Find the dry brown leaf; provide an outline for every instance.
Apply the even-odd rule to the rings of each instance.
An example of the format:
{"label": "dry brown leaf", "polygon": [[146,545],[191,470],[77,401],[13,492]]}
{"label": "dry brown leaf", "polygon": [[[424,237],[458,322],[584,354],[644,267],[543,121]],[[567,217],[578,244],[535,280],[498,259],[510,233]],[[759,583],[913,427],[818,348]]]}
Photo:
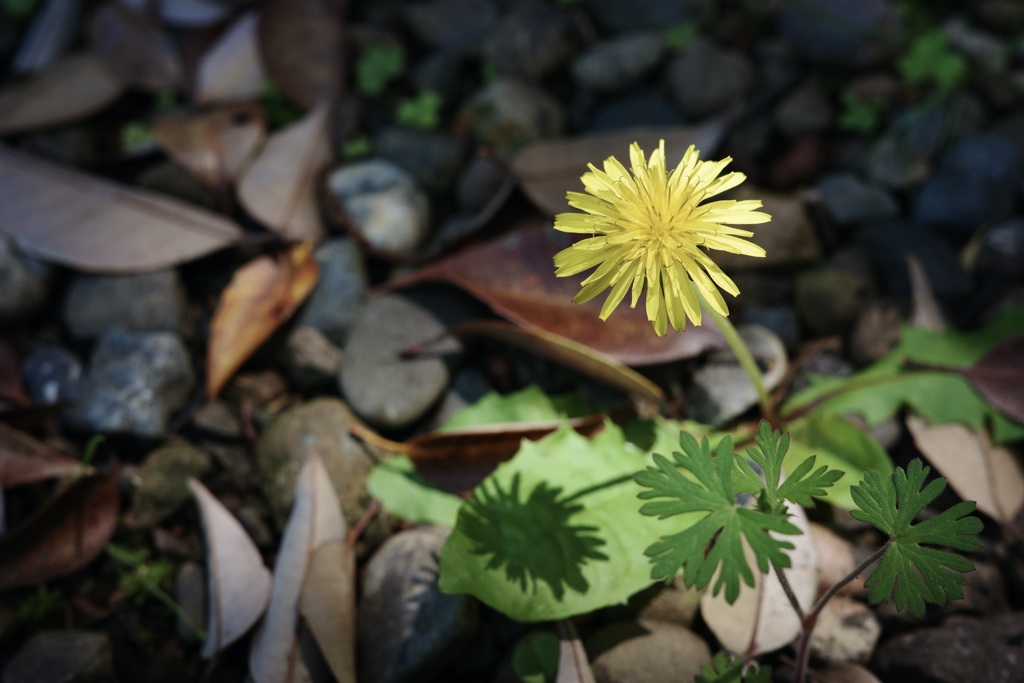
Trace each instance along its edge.
{"label": "dry brown leaf", "polygon": [[255,683],[284,683],[296,680],[296,671],[304,666],[296,643],[300,598],[312,559],[317,549],[328,543],[345,541],[346,531],[337,495],[320,457],[314,453],[304,463],[296,481],[295,503],[283,534],[274,570],[273,588],[267,612],[254,638],[249,660],[250,674]]}
{"label": "dry brown leaf", "polygon": [[907,416],[906,424],[918,448],[932,465],[947,479],[950,485],[963,500],[975,500],[978,509],[1005,525],[1010,525],[1024,506],[1024,474],[1014,455],[1006,448],[994,446],[985,430],[974,431],[961,424],[931,425],[923,418],[916,416]]}
{"label": "dry brown leaf", "polygon": [[[739,596],[734,604],[728,604],[723,591],[714,597],[711,591],[706,591],[701,598],[701,615],[724,648],[741,657],[747,657],[775,650],[791,642],[801,631],[801,623],[774,572],[762,575],[757,570],[753,552],[744,544],[748,563],[754,568],[755,586],[742,585]],[[808,530],[808,523],[803,508],[787,502],[788,519],[802,531],[801,535],[784,537],[796,547],[789,553],[792,566],[784,572],[802,608],[806,611],[814,602],[817,585],[819,560]]]}
{"label": "dry brown leaf", "polygon": [[336,106],[340,98],[344,69],[343,22],[344,4],[342,0],[269,0],[263,4],[258,33],[263,62],[270,77],[288,97],[306,109],[325,103],[332,107]]}
{"label": "dry brown leaf", "polygon": [[322,104],[310,112],[305,118],[271,136],[259,155],[244,172],[238,185],[239,200],[245,209],[272,230],[289,240],[318,240],[325,234],[316,199],[316,182],[318,175],[331,160],[331,148],[327,126],[327,105]]}
{"label": "dry brown leaf", "polygon": [[52,448],[29,435],[0,422],[0,483],[5,488],[31,483],[51,478],[61,478],[93,474],[93,468]]}
{"label": "dry brown leaf", "polygon": [[217,102],[226,102],[256,99],[266,86],[266,76],[259,53],[257,38],[258,12],[248,12],[237,19],[205,54],[197,67],[196,76],[195,101],[201,105]]}
{"label": "dry brown leaf", "polygon": [[125,91],[125,83],[107,68],[99,57],[91,53],[80,53],[65,58],[33,79],[0,91],[0,136],[47,128],[79,120],[97,112],[116,100]]}
{"label": "dry brown leaf", "polygon": [[218,188],[227,188],[262,145],[266,137],[266,123],[262,108],[256,104],[239,104],[197,115],[165,117],[156,121],[151,128],[152,139],[178,163],[186,168],[206,184]]}
{"label": "dry brown leaf", "polygon": [[352,548],[343,540],[330,540],[320,545],[313,553],[302,590],[300,602],[301,614],[337,681],[356,681],[355,582],[355,556]]}
{"label": "dry brown leaf", "polygon": [[102,6],[94,13],[89,26],[90,41],[93,48],[111,70],[127,83],[149,90],[176,89],[183,83],[183,70],[180,56],[166,34],[142,12],[119,3],[111,2]]}
{"label": "dry brown leaf", "polygon": [[910,324],[914,327],[940,333],[945,332],[947,327],[942,311],[937,301],[925,270],[915,254],[908,252],[906,256],[912,299],[912,312],[910,318]]}
{"label": "dry brown leaf", "polygon": [[693,144],[705,158],[714,153],[725,131],[728,119],[718,118],[696,127],[688,128],[675,127],[645,128],[594,134],[570,139],[540,141],[526,147],[512,161],[512,168],[527,195],[538,209],[550,215],[571,211],[566,199],[566,191],[582,191],[581,175],[587,171],[588,163],[599,167],[606,158],[614,156],[628,165],[630,145],[636,141],[648,156],[664,138],[668,165],[670,169],[679,162],[689,145]]}
{"label": "dry brown leaf", "polygon": [[187,485],[198,505],[207,550],[208,604],[207,637],[200,655],[207,660],[245,634],[256,622],[263,613],[269,601],[272,579],[257,548],[236,518],[197,480],[190,478]]}
{"label": "dry brown leaf", "polygon": [[234,223],[218,215],[152,192],[129,188],[0,146],[0,234],[11,236],[22,250],[43,260],[51,261],[83,271],[117,273],[143,272],[170,267],[199,257],[239,241],[243,232]]}
{"label": "dry brown leaf", "polygon": [[116,529],[120,507],[117,473],[82,478],[63,490],[43,508],[22,525],[0,540],[0,590],[39,585],[48,580],[71,573],[85,566],[103,551]]}
{"label": "dry brown leaf", "polygon": [[284,322],[288,319],[311,292],[319,279],[319,267],[312,255],[313,243],[306,242],[297,245],[277,257],[261,256],[242,266],[222,293],[211,323],[207,355],[207,397],[212,399],[249,356]]}
{"label": "dry brown leaf", "polygon": [[559,639],[559,656],[556,683],[595,683],[595,678],[589,663],[586,652],[572,622],[568,620],[561,620],[556,623]]}

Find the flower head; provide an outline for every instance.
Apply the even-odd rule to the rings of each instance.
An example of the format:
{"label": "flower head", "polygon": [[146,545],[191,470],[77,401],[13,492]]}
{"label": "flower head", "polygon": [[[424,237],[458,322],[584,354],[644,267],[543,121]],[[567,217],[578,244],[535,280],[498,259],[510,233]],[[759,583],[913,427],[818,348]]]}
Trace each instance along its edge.
{"label": "flower head", "polygon": [[585,213],[564,213],[556,216],[554,228],[564,232],[591,235],[554,256],[557,276],[569,276],[597,267],[583,282],[574,302],[582,303],[611,287],[599,316],[604,321],[631,290],[631,307],[635,307],[646,282],[646,311],[658,335],[665,335],[668,322],[679,332],[685,328],[687,318],[698,326],[701,321],[700,297],[719,314],[726,316],[729,312],[718,288],[736,296],[740,290],[706,253],[706,249],[763,257],[764,249],[745,239],[754,233],[724,224],[757,224],[770,221],[770,215],[755,210],[763,205],[757,200],[722,200],[701,204],[706,199],[738,186],[746,176],[735,171],[718,177],[731,158],[715,162],[697,160],[699,153],[692,144],[672,172],[667,171],[663,139],[648,160],[636,142],[630,148],[630,171],[612,156],[605,160],[601,171],[591,164],[582,178],[586,193],[568,192],[569,205]]}

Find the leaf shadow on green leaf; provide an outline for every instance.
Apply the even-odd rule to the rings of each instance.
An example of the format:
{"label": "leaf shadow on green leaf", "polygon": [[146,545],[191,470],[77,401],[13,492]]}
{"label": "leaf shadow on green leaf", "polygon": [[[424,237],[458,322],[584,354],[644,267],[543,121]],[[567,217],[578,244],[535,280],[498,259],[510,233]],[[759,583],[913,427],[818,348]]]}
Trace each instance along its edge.
{"label": "leaf shadow on green leaf", "polygon": [[490,480],[479,487],[460,513],[460,521],[476,555],[488,556],[487,569],[504,569],[507,578],[525,591],[535,591],[538,583],[546,583],[555,597],[560,602],[568,589],[584,594],[590,586],[581,571],[589,560],[605,561],[610,558],[598,549],[607,544],[597,533],[599,527],[569,524],[571,517],[583,510],[583,505],[572,502],[571,497],[562,497],[562,489],[541,482],[523,497],[520,474],[516,473],[507,491],[497,482]]}

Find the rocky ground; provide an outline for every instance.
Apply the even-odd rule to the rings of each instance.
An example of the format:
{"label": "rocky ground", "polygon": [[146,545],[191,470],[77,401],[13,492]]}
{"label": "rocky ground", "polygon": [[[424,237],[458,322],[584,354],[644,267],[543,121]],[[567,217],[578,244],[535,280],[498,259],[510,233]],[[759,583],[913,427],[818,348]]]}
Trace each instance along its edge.
{"label": "rocky ground", "polygon": [[[27,433],[43,447],[80,458],[93,434],[106,434],[90,464],[117,478],[83,509],[61,498],[33,540],[18,532],[58,491],[52,479],[4,489],[0,568],[0,667],[3,682],[244,680],[248,665],[248,636],[207,665],[196,636],[139,579],[141,566],[201,625],[205,620],[204,535],[184,480],[195,476],[234,514],[272,568],[293,501],[298,465],[314,450],[323,458],[350,528],[359,524],[358,660],[364,681],[511,681],[514,645],[533,632],[465,596],[444,595],[432,582],[445,531],[403,524],[375,507],[364,483],[381,452],[350,433],[357,421],[394,441],[424,434],[492,390],[506,392],[535,384],[554,394],[584,386],[594,400],[628,405],[624,396],[532,351],[477,337],[450,338],[412,361],[401,353],[467,321],[496,316],[479,298],[447,284],[383,287],[461,248],[551,220],[517,154],[531,145],[559,165],[546,141],[655,126],[678,131],[749,177],[742,192],[763,200],[774,221],[756,230],[768,258],[721,262],[743,292],[733,306],[733,319],[794,389],[808,373],[848,375],[885,355],[912,312],[906,254],[916,256],[948,321],[964,329],[984,325],[1004,305],[1024,299],[1024,4],[1008,0],[969,3],[883,0],[635,0],[449,0],[352,2],[332,16],[334,2],[310,2],[342,28],[330,70],[293,35],[291,71],[263,56],[278,87],[232,97],[209,85],[207,102],[236,99],[258,102],[274,133],[312,109],[301,73],[328,83],[335,108],[325,124],[334,160],[296,159],[322,218],[269,220],[234,182],[202,183],[165,141],[129,141],[124,129],[159,118],[168,96],[179,111],[198,111],[196,63],[250,8],[281,16],[280,4],[206,1],[221,13],[196,24],[157,13],[148,24],[175,45],[184,77],[148,84],[139,76],[104,107],[34,130],[0,117],[5,145],[94,175],[153,190],[228,216],[245,231],[226,248],[123,275],[75,264],[119,253],[124,245],[105,237],[64,251],[44,250],[24,226],[29,209],[8,194],[0,211],[0,387],[5,450]],[[1019,550],[990,521],[966,598],[916,620],[888,608],[852,608],[816,648],[816,662],[858,662],[884,681],[1013,681],[1024,671],[1024,569]],[[642,593],[628,606],[593,614],[578,624],[599,681],[676,681],[717,648],[687,593],[671,588]],[[214,314],[233,273],[262,254],[282,254],[282,238],[314,238],[319,281],[304,303],[293,299],[218,394],[210,400],[210,339],[223,331]],[[730,358],[711,352],[637,366],[669,394],[669,414],[715,424],[756,418],[755,399]],[[0,54],[12,89],[31,27],[51,2],[26,13],[17,2],[0,2]],[[76,2],[83,18],[65,31],[67,50],[92,49],[109,63],[118,50],[137,50],[84,20],[101,4]],[[68,571],[48,553],[82,519],[100,529],[94,560]],[[875,431],[898,463],[915,453],[901,421]],[[840,513],[818,511],[817,520],[857,543],[857,532]],[[784,679],[791,653],[764,656]],[[103,549],[109,542],[136,554],[136,565]],[[834,671],[828,680],[869,680],[856,673]],[[335,43],[314,31],[309,46]],[[278,315],[254,309],[252,320]]]}

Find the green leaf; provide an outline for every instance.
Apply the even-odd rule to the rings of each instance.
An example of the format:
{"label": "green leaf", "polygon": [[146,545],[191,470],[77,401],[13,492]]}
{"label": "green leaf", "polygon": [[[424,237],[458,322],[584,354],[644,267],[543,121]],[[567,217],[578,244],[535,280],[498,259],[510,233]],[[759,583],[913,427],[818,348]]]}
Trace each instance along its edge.
{"label": "green leaf", "polygon": [[551,683],[556,681],[559,656],[559,641],[557,636],[549,631],[539,631],[529,635],[517,644],[513,653],[512,662],[513,671],[523,683]]}
{"label": "green leaf", "polygon": [[551,397],[534,384],[509,395],[489,392],[474,404],[455,413],[438,431],[444,432],[491,424],[497,424],[515,422],[543,422],[584,416],[589,414],[588,407],[578,393],[574,393]]}
{"label": "green leaf", "polygon": [[379,500],[384,509],[394,516],[412,523],[421,524],[431,524],[450,527],[454,525],[458,511],[464,501],[459,497],[439,489],[416,473],[414,463],[405,455],[398,455],[374,467],[368,475],[367,488],[371,495]]}
{"label": "green leaf", "polygon": [[[514,458],[498,467],[478,488],[459,512],[457,522],[443,549],[440,560],[440,588],[447,593],[469,593],[515,620],[530,622],[562,619],[624,601],[652,583],[643,549],[663,529],[665,523],[636,514],[638,487],[630,475],[650,461],[648,453],[625,440],[622,429],[610,423],[591,442],[566,426],[535,442],[525,442]],[[686,519],[672,525],[674,531],[685,529]]]}
{"label": "green leaf", "polygon": [[930,470],[915,458],[905,471],[898,467],[888,478],[875,471],[866,471],[863,483],[853,487],[851,493],[858,507],[850,513],[856,519],[872,524],[889,536],[890,540],[878,566],[865,583],[872,605],[894,597],[897,611],[908,605],[911,613],[919,617],[924,614],[926,603],[942,605],[949,599],[960,599],[964,596],[963,588],[969,581],[961,574],[973,570],[974,566],[967,558],[932,546],[943,546],[966,552],[978,550],[982,545],[976,536],[982,529],[981,520],[969,514],[976,508],[974,502],[961,502],[931,518],[914,524],[915,517],[946,488],[946,479],[938,478],[922,488]]}
{"label": "green leaf", "polygon": [[381,94],[390,82],[399,77],[405,71],[405,52],[401,45],[376,45],[367,50],[365,54],[359,59],[356,65],[356,83],[358,92],[362,95],[369,97],[374,97]]}
{"label": "green leaf", "polygon": [[744,671],[745,664],[743,660],[733,658],[723,652],[719,652],[714,657],[711,665],[704,665],[695,679],[695,683],[770,683],[772,670],[770,666],[751,666]]}
{"label": "green leaf", "polygon": [[759,506],[762,511],[785,514],[785,501],[789,500],[804,507],[812,506],[814,497],[825,497],[829,488],[844,475],[842,471],[823,465],[814,470],[816,456],[810,455],[792,469],[786,479],[782,481],[783,463],[790,445],[790,434],[783,435],[777,430],[773,430],[767,421],[762,420],[755,438],[756,447],[748,447],[746,456],[760,467],[764,478],[763,484],[742,458],[738,459],[739,475],[754,484],[754,489],[747,489],[752,493],[759,493]]}
{"label": "green leaf", "polygon": [[439,120],[439,113],[443,101],[441,95],[435,91],[427,89],[421,92],[416,97],[404,99],[400,102],[396,111],[396,119],[399,124],[422,130],[431,130],[437,127]]}
{"label": "green leaf", "polygon": [[[670,581],[682,568],[684,582],[699,589],[704,589],[718,572],[712,593],[717,595],[724,585],[727,602],[733,603],[738,596],[741,580],[750,586],[754,586],[754,577],[744,555],[743,541],[752,549],[759,569],[763,573],[768,571],[772,563],[783,568],[791,566],[786,552],[794,545],[769,535],[771,531],[795,536],[801,532],[781,514],[737,507],[732,480],[735,462],[731,437],[722,438],[713,458],[707,437],[698,444],[695,438],[684,432],[679,437],[682,452],[673,452],[674,463],[659,454],[654,454],[654,466],[636,473],[635,479],[645,490],[638,495],[643,500],[664,499],[644,504],[640,510],[643,515],[665,518],[696,513],[698,520],[683,532],[664,536],[644,551],[652,559],[652,578]],[[694,478],[685,477],[679,469],[687,470]]]}

